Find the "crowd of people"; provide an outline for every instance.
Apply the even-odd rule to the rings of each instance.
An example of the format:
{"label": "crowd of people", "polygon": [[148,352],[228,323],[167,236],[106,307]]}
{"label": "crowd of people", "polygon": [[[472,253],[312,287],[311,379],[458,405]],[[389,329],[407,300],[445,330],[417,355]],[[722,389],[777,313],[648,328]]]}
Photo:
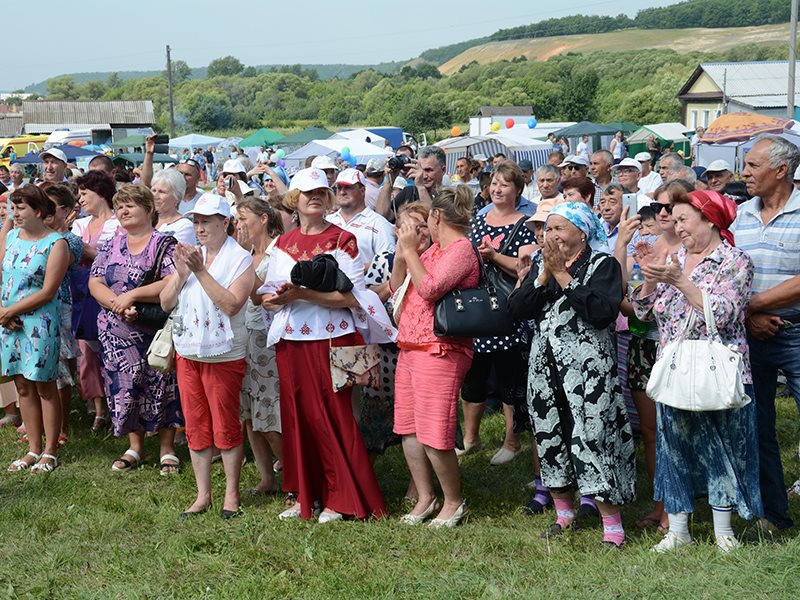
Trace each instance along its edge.
{"label": "crowd of people", "polygon": [[[0,336],[5,415],[0,424],[18,426],[29,450],[8,467],[9,472],[51,473],[59,466],[59,447],[69,442],[69,415],[74,386],[94,417],[92,429],[127,438],[129,449],[108,464],[118,474],[142,466],[148,437],[157,437],[160,472],[167,477],[182,468],[175,446],[186,439],[198,494],[180,515],[190,519],[212,508],[212,462],[221,458],[226,482],[220,515],[227,520],[240,513],[240,477],[246,437],[260,475],[252,496],[285,492],[290,496],[281,520],[317,518],[320,523],[385,516],[387,510],[374,462],[389,446],[400,444],[410,475],[403,524],[447,528],[462,523],[470,508],[462,493],[459,458],[482,448],[481,423],[487,407],[496,401],[506,420],[504,438],[489,464],[508,464],[524,451],[521,434],[532,431],[531,515],[554,509],[553,524],[541,535],[552,538],[599,516],[603,543],[619,548],[626,540],[620,511],[636,497],[635,441],[639,435],[654,493],[652,510],[637,522],[665,534],[653,550],[667,552],[692,543],[687,523],[698,498],[708,498],[718,548],[726,553],[741,545],[731,525],[732,511],[771,532],[792,527],[787,498],[800,493],[800,481],[786,489],[776,433],[775,397],[780,375],[800,404],[800,189],[800,150],[779,136],[757,137],[739,174],[746,193],[730,195],[731,165],[714,163],[699,175],[676,153],[626,155],[621,135],[607,149],[566,154],[559,143],[543,166],[504,157],[462,156],[448,176],[445,153],[436,146],[398,148],[396,155],[352,168],[326,156],[314,157],[291,177],[263,151],[254,166],[238,155],[212,171],[200,152],[183,157],[175,167],[154,171],[150,138],[137,182],[115,182],[110,161],[98,156],[75,178],[59,150],[44,151],[41,183],[17,178],[0,203],[2,280]],[[749,402],[728,410],[688,411],[653,402],[647,391],[651,372],[670,342],[713,336],[743,355],[742,383]],[[502,298],[511,326],[474,339],[441,328],[442,300],[487,285]],[[148,359],[149,347],[165,327],[171,332],[176,369],[156,369]]]}

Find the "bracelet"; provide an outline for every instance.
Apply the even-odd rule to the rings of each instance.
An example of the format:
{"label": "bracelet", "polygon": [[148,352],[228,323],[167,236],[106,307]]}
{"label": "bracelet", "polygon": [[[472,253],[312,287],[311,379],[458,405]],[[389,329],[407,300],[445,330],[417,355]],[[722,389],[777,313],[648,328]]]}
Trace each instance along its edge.
{"label": "bracelet", "polygon": [[388,288],[390,293],[390,295],[394,295],[395,291],[395,290],[392,289],[391,283],[391,279],[389,279],[387,283]]}

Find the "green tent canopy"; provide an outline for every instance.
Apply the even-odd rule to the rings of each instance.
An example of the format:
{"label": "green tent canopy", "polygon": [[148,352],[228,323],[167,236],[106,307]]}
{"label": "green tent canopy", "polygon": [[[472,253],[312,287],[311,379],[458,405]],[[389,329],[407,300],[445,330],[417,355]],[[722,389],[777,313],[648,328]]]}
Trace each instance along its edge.
{"label": "green tent canopy", "polygon": [[616,121],[606,124],[606,127],[612,128],[616,130],[620,131],[624,134],[629,134],[638,130],[639,126],[627,121],[622,120]]}
{"label": "green tent canopy", "polygon": [[283,135],[267,128],[261,128],[241,140],[239,147],[244,148],[264,146],[265,147],[270,146],[284,139],[286,136]]}
{"label": "green tent canopy", "polygon": [[318,127],[309,127],[299,132],[281,139],[279,143],[280,146],[289,145],[304,145],[315,140],[328,139],[335,134],[334,133],[326,129]]}
{"label": "green tent canopy", "polygon": [[[128,162],[138,166],[143,163],[144,157],[144,153],[122,153],[124,154],[119,154],[112,157],[112,161],[116,163],[121,163]],[[178,163],[178,160],[169,155],[165,154],[155,153],[153,159],[153,163]]]}
{"label": "green tent canopy", "polygon": [[141,134],[131,134],[115,142],[110,143],[109,146],[114,149],[125,148],[133,148],[137,147],[144,148],[146,136]]}
{"label": "green tent canopy", "polygon": [[609,126],[586,121],[582,121],[561,129],[554,131],[556,138],[565,137],[569,138],[578,137],[585,135],[593,136],[614,135],[617,130]]}

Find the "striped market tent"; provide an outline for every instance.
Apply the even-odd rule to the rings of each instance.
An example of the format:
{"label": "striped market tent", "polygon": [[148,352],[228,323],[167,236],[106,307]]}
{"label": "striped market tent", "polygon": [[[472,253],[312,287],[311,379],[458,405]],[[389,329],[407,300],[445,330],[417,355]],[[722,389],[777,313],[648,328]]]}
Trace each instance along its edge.
{"label": "striped market tent", "polygon": [[513,136],[506,132],[480,136],[460,136],[443,140],[435,144],[444,150],[447,158],[447,174],[455,174],[455,166],[458,159],[467,156],[473,157],[478,154],[483,154],[490,157],[498,153],[502,153],[515,162],[526,159],[531,161],[535,169],[547,162],[547,156],[552,150],[552,143]]}

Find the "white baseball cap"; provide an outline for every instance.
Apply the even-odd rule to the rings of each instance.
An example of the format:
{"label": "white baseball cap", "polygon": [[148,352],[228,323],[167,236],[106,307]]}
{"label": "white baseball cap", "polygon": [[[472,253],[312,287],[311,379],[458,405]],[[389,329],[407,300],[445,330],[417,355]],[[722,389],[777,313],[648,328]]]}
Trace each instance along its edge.
{"label": "white baseball cap", "polygon": [[222,173],[241,173],[246,174],[246,170],[240,161],[235,159],[230,159],[225,162],[223,166]]}
{"label": "white baseball cap", "polygon": [[383,174],[385,167],[386,163],[385,159],[376,158],[372,158],[367,162],[366,167],[366,172],[374,174]]}
{"label": "white baseball cap", "polygon": [[733,173],[733,169],[730,164],[726,160],[718,159],[709,164],[706,168],[706,174],[710,172],[718,172],[727,171]]}
{"label": "white baseball cap", "polygon": [[[397,176],[392,184],[392,188],[399,189],[404,189],[408,184],[407,180],[401,176]],[[799,172],[800,171],[800,167],[798,167]]]}
{"label": "white baseball cap", "polygon": [[637,169],[641,174],[642,168],[640,163],[638,160],[628,157],[623,159],[617,164],[612,166],[611,170],[615,171],[623,167],[633,167]]}
{"label": "white baseball cap", "polygon": [[327,169],[334,169],[338,171],[339,169],[335,163],[330,157],[325,155],[321,155],[314,158],[311,164],[311,168],[324,170]]}
{"label": "white baseball cap", "polygon": [[303,192],[307,192],[312,190],[321,188],[330,189],[328,185],[328,180],[325,172],[318,168],[313,167],[300,170],[295,174],[290,183],[289,190],[298,189]]}
{"label": "white baseball cap", "polygon": [[366,185],[366,181],[364,176],[359,170],[352,168],[348,168],[339,173],[335,182],[335,185],[339,185],[352,186],[356,184]]}
{"label": "white baseball cap", "polygon": [[640,152],[635,155],[634,159],[639,162],[652,161],[652,157],[650,153],[648,152]]}
{"label": "white baseball cap", "polygon": [[67,164],[68,160],[65,154],[62,150],[56,148],[52,148],[39,154],[39,158],[43,160],[46,156],[50,156]]}
{"label": "white baseball cap", "polygon": [[565,168],[568,164],[579,165],[586,167],[589,167],[589,161],[585,157],[576,155],[568,155],[562,163],[557,166],[560,168]]}
{"label": "white baseball cap", "polygon": [[192,210],[188,211],[185,215],[201,215],[205,216],[220,215],[224,217],[231,217],[231,207],[226,199],[214,193],[209,192],[205,192],[200,197]]}
{"label": "white baseball cap", "polygon": [[479,161],[487,161],[488,157],[484,154],[478,153],[480,154],[475,154],[473,157],[474,160]]}

